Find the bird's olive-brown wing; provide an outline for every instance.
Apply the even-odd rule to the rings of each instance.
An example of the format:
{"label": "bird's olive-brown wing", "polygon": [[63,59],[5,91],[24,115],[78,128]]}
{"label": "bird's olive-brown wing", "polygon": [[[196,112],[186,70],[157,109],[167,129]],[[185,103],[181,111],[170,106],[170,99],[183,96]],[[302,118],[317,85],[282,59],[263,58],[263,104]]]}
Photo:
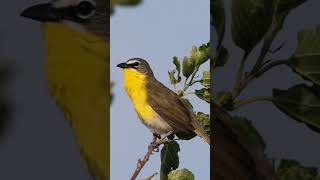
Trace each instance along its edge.
{"label": "bird's olive-brown wing", "polygon": [[192,132],[194,128],[191,124],[191,118],[188,110],[182,102],[179,96],[168,88],[159,82],[155,79],[151,79],[153,80],[148,81],[147,85],[148,93],[148,102],[153,109],[155,111],[160,115],[163,120],[164,120],[177,131],[188,132]]}

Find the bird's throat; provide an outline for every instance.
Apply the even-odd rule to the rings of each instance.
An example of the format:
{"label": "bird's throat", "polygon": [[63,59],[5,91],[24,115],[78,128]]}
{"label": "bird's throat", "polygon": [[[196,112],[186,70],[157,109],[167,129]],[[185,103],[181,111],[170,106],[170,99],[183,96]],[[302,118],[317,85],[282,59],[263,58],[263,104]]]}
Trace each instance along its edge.
{"label": "bird's throat", "polygon": [[124,69],[124,83],[125,89],[132,102],[137,113],[141,120],[147,123],[153,119],[155,115],[155,113],[148,103],[147,90],[147,80],[148,80],[146,76],[134,70],[130,69]]}

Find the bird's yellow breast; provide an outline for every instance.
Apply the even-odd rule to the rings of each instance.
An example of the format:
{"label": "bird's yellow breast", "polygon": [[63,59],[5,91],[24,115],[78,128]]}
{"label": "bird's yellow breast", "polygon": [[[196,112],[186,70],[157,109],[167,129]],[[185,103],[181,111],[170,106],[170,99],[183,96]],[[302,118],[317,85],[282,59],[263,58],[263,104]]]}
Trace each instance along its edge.
{"label": "bird's yellow breast", "polygon": [[146,86],[147,80],[145,75],[139,73],[134,70],[130,69],[124,69],[124,83],[125,89],[132,102],[137,113],[140,119],[145,123],[149,123],[153,120],[156,115],[156,114],[150,105],[148,104],[147,99],[147,90]]}

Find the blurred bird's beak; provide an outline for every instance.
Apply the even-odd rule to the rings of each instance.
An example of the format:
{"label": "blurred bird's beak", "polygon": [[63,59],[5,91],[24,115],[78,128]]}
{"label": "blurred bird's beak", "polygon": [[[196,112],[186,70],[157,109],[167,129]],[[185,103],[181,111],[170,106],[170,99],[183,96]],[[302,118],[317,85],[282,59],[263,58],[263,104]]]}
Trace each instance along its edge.
{"label": "blurred bird's beak", "polygon": [[30,7],[24,10],[21,14],[22,17],[30,18],[31,19],[42,22],[51,21],[56,22],[60,20],[61,18],[61,16],[59,12],[56,8],[53,7],[51,3],[44,3],[46,4],[41,4]]}
{"label": "blurred bird's beak", "polygon": [[121,63],[117,65],[117,67],[125,69],[123,68],[131,68],[131,66],[126,63]]}

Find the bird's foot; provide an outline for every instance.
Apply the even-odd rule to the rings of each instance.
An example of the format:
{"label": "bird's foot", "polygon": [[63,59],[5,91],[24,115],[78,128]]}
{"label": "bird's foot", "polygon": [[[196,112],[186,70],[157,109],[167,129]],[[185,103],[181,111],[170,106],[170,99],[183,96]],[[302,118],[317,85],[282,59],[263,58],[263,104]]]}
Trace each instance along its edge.
{"label": "bird's foot", "polygon": [[154,133],[153,132],[153,137],[156,137],[157,139],[161,139],[161,135]]}

